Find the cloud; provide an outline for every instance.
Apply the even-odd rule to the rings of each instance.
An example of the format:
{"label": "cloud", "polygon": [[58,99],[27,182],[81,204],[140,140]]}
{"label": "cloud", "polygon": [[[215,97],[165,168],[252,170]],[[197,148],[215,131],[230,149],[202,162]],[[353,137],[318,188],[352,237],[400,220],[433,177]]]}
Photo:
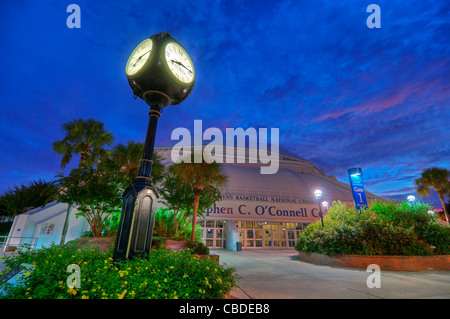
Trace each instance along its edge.
{"label": "cloud", "polygon": [[134,100],[124,73],[124,65],[133,47],[144,38],[161,31],[168,31],[187,48],[194,60],[198,76],[192,95],[180,105],[166,107],[158,124],[157,144],[167,144],[173,128],[192,127],[195,119],[202,119],[205,127],[255,127],[280,128],[280,142],[287,149],[325,169],[327,173],[347,182],[346,169],[359,165],[366,172],[368,186],[382,194],[410,188],[415,175],[432,165],[448,166],[450,147],[448,128],[450,89],[450,39],[448,17],[450,4],[444,1],[421,1],[413,5],[398,1],[379,0],[382,11],[382,29],[371,30],[366,27],[366,4],[353,1],[143,1],[110,2],[79,0],[82,11],[82,29],[72,30],[65,26],[67,4],[49,0],[45,4],[30,1],[0,3],[3,15],[0,21],[0,65],[5,76],[0,81],[0,114],[7,123],[0,127],[1,166],[0,191],[13,183],[29,182],[28,178],[59,170],[59,159],[51,150],[51,143],[61,138],[61,125],[75,118],[98,118],[116,135],[116,142],[131,140],[144,141],[148,123],[147,106],[142,100]]}

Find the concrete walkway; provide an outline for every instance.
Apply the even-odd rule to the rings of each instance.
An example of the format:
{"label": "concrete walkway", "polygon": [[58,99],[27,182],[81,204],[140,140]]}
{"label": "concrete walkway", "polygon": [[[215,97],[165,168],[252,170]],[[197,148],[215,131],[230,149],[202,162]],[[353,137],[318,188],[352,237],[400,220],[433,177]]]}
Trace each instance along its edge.
{"label": "concrete walkway", "polygon": [[450,271],[405,272],[381,270],[381,288],[367,288],[367,279],[372,273],[362,269],[339,268],[308,263],[299,260],[296,250],[246,250],[238,252],[217,249],[211,250],[211,254],[220,254],[220,263],[231,267],[235,267],[238,275],[242,277],[239,283],[240,288],[234,289],[232,295],[241,299],[306,299],[311,298],[318,299],[322,298],[327,299],[370,299],[379,298],[394,299],[398,298],[407,299],[419,298],[442,299],[450,299]]}

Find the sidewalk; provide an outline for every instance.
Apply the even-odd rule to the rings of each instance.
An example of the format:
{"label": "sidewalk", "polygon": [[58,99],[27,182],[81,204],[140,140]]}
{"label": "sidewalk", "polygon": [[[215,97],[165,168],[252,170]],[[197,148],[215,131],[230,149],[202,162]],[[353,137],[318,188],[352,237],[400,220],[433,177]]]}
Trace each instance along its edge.
{"label": "sidewalk", "polygon": [[296,250],[246,250],[238,252],[217,249],[211,250],[211,254],[220,254],[220,263],[236,269],[238,274],[242,277],[239,283],[240,288],[234,289],[231,294],[240,299],[374,299],[378,298],[395,299],[399,298],[404,299],[424,298],[439,299],[450,299],[450,271],[433,271],[413,272],[385,271],[381,270],[381,288],[367,288],[366,280],[372,274],[363,269],[338,268],[313,264],[300,261]]}

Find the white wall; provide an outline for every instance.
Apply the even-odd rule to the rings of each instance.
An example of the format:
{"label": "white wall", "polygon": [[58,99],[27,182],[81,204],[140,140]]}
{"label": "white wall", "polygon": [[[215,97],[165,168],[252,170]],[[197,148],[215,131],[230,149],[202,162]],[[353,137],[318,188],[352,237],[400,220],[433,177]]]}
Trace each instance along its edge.
{"label": "white wall", "polygon": [[[48,247],[53,243],[59,245],[60,243],[64,225],[67,212],[68,204],[53,202],[47,205],[43,208],[38,208],[17,216],[15,218],[9,234],[10,237],[37,237],[37,244],[34,248],[40,248],[44,246]],[[73,207],[69,216],[69,222],[65,242],[79,238],[82,234],[90,228],[85,218],[81,216],[77,218],[77,209]],[[31,239],[27,238],[17,239],[19,238],[11,238],[7,244],[16,246],[20,244],[31,243]],[[40,234],[41,229],[44,224],[50,224],[54,226],[51,234]]]}

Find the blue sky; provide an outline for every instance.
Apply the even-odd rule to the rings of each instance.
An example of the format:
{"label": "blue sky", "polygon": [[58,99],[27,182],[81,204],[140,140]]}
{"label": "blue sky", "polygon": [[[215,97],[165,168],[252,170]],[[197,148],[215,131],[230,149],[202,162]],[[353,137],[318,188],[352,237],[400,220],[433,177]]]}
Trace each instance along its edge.
{"label": "blue sky", "polygon": [[[114,133],[116,142],[143,141],[148,123],[147,106],[143,101],[134,100],[124,72],[125,64],[133,48],[146,37],[166,31],[183,44],[194,60],[197,76],[193,92],[183,104],[166,107],[158,124],[157,145],[169,144],[171,132],[178,127],[193,128],[194,119],[203,119],[203,127],[280,128],[280,146],[309,160],[344,182],[348,182],[347,169],[356,166],[363,168],[366,188],[377,195],[393,198],[404,198],[415,191],[414,182],[423,170],[435,166],[449,168],[450,150],[449,120],[450,116],[450,2],[429,0],[417,2],[392,0],[350,1],[315,0],[271,1],[113,1],[48,0],[0,2],[0,64],[2,72],[0,84],[0,193],[15,184],[27,183],[39,177],[51,181],[60,170],[60,157],[52,152],[51,143],[64,137],[60,125],[76,118],[93,118],[101,120]],[[81,9],[81,29],[70,29],[66,27],[67,5],[77,3]],[[373,2],[381,7],[381,29],[368,29],[366,7]],[[66,171],[78,164],[76,157]],[[436,195],[427,200],[436,201]]]}

